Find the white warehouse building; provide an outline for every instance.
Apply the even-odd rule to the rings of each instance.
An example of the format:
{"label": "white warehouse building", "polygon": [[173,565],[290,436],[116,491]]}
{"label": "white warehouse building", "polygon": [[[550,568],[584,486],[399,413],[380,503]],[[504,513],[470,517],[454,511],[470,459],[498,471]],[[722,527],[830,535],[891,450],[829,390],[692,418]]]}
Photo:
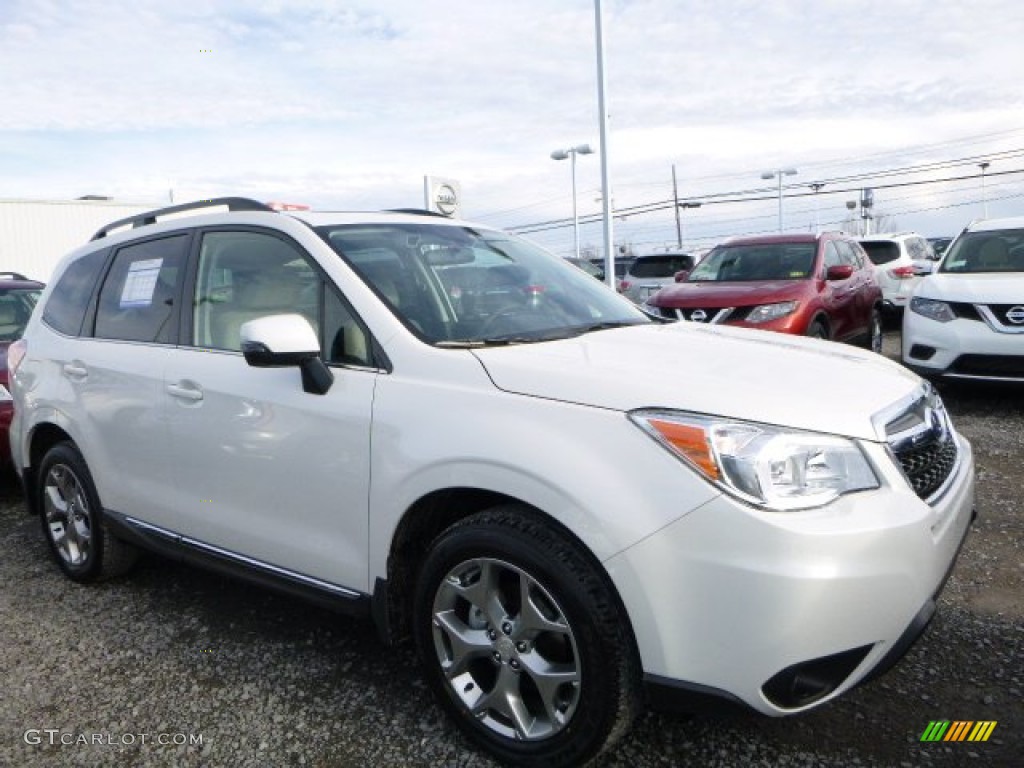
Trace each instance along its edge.
{"label": "white warehouse building", "polygon": [[67,200],[0,199],[0,272],[12,272],[19,273],[31,279],[48,282],[55,266],[66,253],[86,243],[96,231],[110,222],[160,207],[160,203],[136,203],[106,199],[83,198]]}

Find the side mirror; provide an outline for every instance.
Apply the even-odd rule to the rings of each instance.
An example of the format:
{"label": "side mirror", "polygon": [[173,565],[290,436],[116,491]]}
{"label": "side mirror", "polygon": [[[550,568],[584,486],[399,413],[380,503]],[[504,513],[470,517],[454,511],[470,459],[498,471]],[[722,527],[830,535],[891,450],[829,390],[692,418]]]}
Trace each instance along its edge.
{"label": "side mirror", "polygon": [[844,264],[829,266],[826,273],[826,280],[832,281],[845,280],[850,278],[854,273],[854,269],[852,265]]}
{"label": "side mirror", "polygon": [[333,374],[320,358],[320,350],[317,335],[307,320],[299,314],[282,314],[263,317],[245,323],[240,327],[241,348],[247,364],[254,367],[298,367],[301,373],[303,388],[307,393],[322,395],[329,391],[334,379]]}
{"label": "side mirror", "polygon": [[676,272],[674,276],[674,280],[676,283],[685,282],[688,278],[691,270],[681,270]]}

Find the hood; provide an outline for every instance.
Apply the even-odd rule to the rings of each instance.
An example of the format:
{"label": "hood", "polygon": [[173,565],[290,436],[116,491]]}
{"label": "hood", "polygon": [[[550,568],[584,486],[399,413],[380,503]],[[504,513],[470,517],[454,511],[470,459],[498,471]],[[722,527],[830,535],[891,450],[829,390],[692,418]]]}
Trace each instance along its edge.
{"label": "hood", "polygon": [[1024,272],[995,272],[974,274],[956,273],[934,273],[924,278],[915,291],[915,295],[927,298],[978,304],[1024,304]]}
{"label": "hood", "polygon": [[918,376],[881,356],[844,345],[764,331],[686,323],[643,325],[589,333],[573,339],[473,350],[498,388],[513,393],[624,411],[650,407],[690,411],[873,440],[879,439],[870,418],[923,386]]}
{"label": "hood", "polygon": [[651,302],[655,306],[677,307],[746,306],[798,299],[806,293],[809,280],[767,280],[763,281],[733,282],[698,281],[674,284],[661,290]]}

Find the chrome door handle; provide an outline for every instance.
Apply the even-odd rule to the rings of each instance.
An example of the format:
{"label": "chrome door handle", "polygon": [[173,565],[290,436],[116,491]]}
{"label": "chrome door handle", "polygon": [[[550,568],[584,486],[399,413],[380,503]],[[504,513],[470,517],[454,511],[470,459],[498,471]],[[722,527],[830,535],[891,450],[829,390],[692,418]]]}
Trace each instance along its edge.
{"label": "chrome door handle", "polygon": [[69,378],[77,380],[82,380],[86,378],[88,374],[87,368],[83,365],[79,363],[67,363],[63,365],[63,371]]}
{"label": "chrome door handle", "polygon": [[167,392],[174,397],[192,402],[197,402],[203,400],[203,392],[194,385],[178,384],[170,384],[166,386]]}

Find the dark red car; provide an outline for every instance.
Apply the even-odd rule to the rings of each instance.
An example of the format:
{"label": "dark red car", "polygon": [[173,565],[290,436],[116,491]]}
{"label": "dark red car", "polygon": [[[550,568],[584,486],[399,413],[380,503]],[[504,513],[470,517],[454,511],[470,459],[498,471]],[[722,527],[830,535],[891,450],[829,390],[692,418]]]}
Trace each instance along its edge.
{"label": "dark red car", "polygon": [[857,343],[877,352],[882,348],[881,291],[874,274],[874,268],[856,240],[840,233],[812,234],[789,234],[731,239],[713,249],[691,272],[677,274],[677,284],[664,288],[648,299],[646,310],[663,317],[697,322],[718,323]]}
{"label": "dark red car", "polygon": [[6,466],[10,460],[9,429],[13,413],[13,404],[8,388],[8,349],[11,343],[21,337],[33,309],[44,287],[42,283],[30,280],[19,274],[8,272],[0,272],[0,466]]}

